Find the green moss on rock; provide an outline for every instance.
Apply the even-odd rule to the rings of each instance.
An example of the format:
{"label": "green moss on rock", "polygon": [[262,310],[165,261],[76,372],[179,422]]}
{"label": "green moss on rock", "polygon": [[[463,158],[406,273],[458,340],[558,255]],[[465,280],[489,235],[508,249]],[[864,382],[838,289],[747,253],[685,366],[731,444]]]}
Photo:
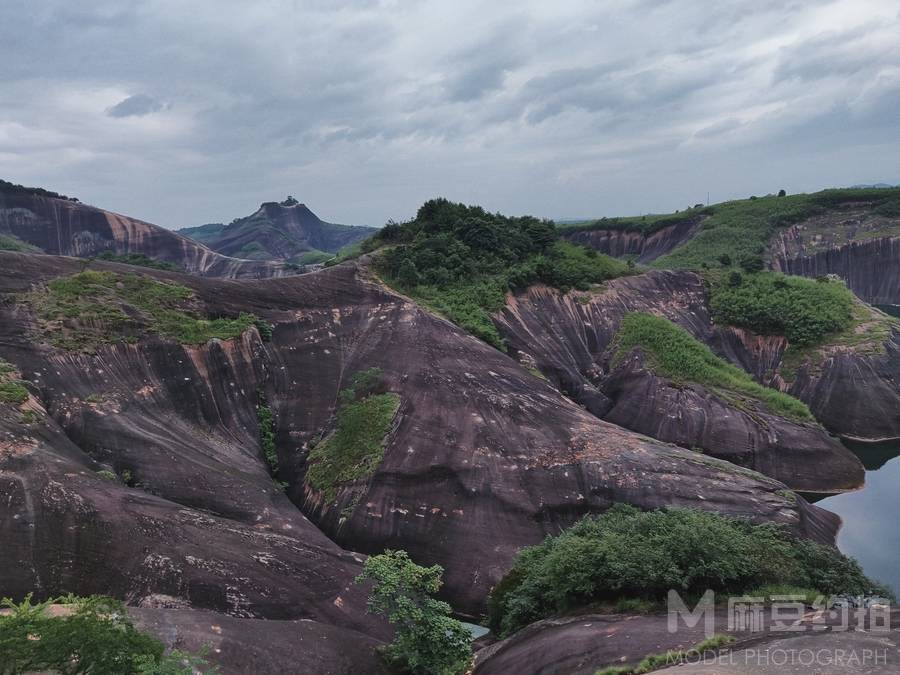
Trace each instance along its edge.
{"label": "green moss on rock", "polygon": [[200,316],[193,292],[185,286],[137,274],[120,274],[107,271],[87,270],[78,274],[52,280],[44,288],[28,294],[25,298],[41,322],[42,334],[53,346],[62,349],[92,351],[101,345],[114,342],[134,342],[148,331],[185,344],[202,344],[213,338],[226,339],[237,337],[257,321],[255,315],[242,313],[236,318],[207,318]]}
{"label": "green moss on rock", "polygon": [[333,501],[343,486],[371,476],[384,457],[384,440],[390,431],[392,423],[400,404],[400,397],[395,393],[369,394],[360,400],[344,403],[337,414],[336,430],[312,450],[309,456],[310,465],[307,475],[308,482],[316,490],[323,493],[327,501]]}

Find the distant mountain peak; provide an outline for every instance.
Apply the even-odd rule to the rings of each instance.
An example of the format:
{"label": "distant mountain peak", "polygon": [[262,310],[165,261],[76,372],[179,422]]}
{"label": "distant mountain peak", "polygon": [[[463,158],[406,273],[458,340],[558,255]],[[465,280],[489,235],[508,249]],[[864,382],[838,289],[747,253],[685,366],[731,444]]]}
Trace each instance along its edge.
{"label": "distant mountain peak", "polygon": [[301,264],[316,263],[334,256],[340,249],[369,237],[376,231],[372,228],[337,224],[323,221],[303,203],[290,195],[284,201],[263,202],[257,211],[248,216],[235,219],[230,224],[208,225],[178,230],[181,234],[196,239],[219,253],[242,258],[261,260],[275,260]]}

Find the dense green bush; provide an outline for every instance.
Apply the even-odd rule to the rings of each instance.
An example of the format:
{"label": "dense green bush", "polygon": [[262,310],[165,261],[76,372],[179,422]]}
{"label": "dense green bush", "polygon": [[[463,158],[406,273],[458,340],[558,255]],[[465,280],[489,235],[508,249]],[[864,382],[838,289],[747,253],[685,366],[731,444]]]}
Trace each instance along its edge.
{"label": "dense green bush", "polygon": [[616,351],[613,361],[617,362],[629,354],[633,348],[640,347],[645,355],[646,364],[657,373],[676,382],[692,382],[717,390],[734,393],[757,399],[773,412],[800,421],[813,421],[813,416],[804,403],[784,393],[758,384],[744,371],[718,357],[681,327],[662,317],[643,313],[630,313],[623,318],[614,340]]}
{"label": "dense green bush", "polygon": [[715,322],[743,327],[765,335],[785,335],[792,344],[807,345],[821,341],[826,335],[846,329],[853,319],[853,296],[843,283],[826,279],[818,280],[787,276],[775,273],[759,273],[736,278],[712,277],[710,287],[710,306]]}
{"label": "dense green bush", "polygon": [[[8,613],[0,615],[0,675],[13,675],[41,671],[52,671],[67,675],[90,673],[94,675],[191,675],[207,665],[201,657],[177,652],[164,656],[164,645],[156,639],[140,632],[135,628],[124,605],[120,601],[100,596],[81,598],[66,596],[33,605],[29,596],[22,602],[17,604],[6,598],[0,604],[8,609]],[[49,605],[62,606],[59,615],[50,615]]]}
{"label": "dense green bush", "polygon": [[488,213],[483,208],[451,203],[443,198],[424,203],[414,220],[404,223],[389,223],[371,240],[363,246],[363,250],[386,246],[377,268],[387,282],[446,316],[457,324],[498,348],[503,349],[502,341],[490,318],[490,313],[502,307],[506,292],[540,281],[563,290],[574,288],[586,289],[591,285],[625,273],[629,269],[625,263],[557,239],[556,227],[552,222],[530,217],[509,217]]}
{"label": "dense green bush", "polygon": [[459,675],[467,671],[472,656],[470,631],[461,623],[450,616],[451,608],[448,604],[431,597],[440,590],[443,570],[438,564],[427,568],[414,564],[406,552],[389,550],[382,554],[368,558],[357,582],[373,581],[373,585],[368,604],[369,610],[386,616],[395,629],[395,638],[385,651],[388,662],[399,671],[425,675]]}
{"label": "dense green bush", "polygon": [[587,517],[559,535],[521,551],[507,577],[493,590],[489,603],[490,628],[505,636],[536,620],[594,602],[629,597],[661,600],[671,588],[685,595],[700,595],[709,588],[717,592],[743,593],[767,584],[784,584],[815,589],[824,594],[875,594],[891,596],[888,590],[867,578],[858,564],[832,548],[795,538],[783,529],[771,524],[753,525],[747,521],[703,511],[676,508],[644,512],[627,505],[616,505],[601,516]]}

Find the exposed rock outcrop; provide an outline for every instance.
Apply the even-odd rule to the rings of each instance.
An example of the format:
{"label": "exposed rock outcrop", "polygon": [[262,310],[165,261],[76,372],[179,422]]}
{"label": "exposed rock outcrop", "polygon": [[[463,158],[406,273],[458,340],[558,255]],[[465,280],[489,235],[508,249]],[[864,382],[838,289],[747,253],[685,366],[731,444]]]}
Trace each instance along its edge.
{"label": "exposed rock outcrop", "polygon": [[[730,458],[763,471],[767,469],[800,489],[810,489],[809,482],[818,481],[820,490],[844,489],[862,482],[862,468],[849,452],[815,425],[801,425],[755,409],[727,404],[722,398],[698,393],[697,388],[674,388],[643,368],[613,373],[608,350],[624,314],[639,311],[663,316],[681,326],[720,355],[747,370],[765,384],[779,385],[810,405],[815,416],[834,433],[874,438],[900,433],[900,394],[894,385],[898,363],[893,335],[882,354],[848,349],[833,358],[825,358],[819,369],[803,371],[790,388],[777,374],[787,343],[782,337],[758,337],[746,331],[713,325],[708,311],[706,290],[700,277],[692,272],[653,272],[608,282],[599,293],[561,293],[539,285],[508,299],[507,307],[495,316],[495,322],[517,359],[538,369],[565,392],[595,414],[666,441],[702,448],[713,455]],[[855,379],[842,374],[848,367],[867,374]],[[818,477],[810,475],[810,457],[818,457],[814,466]],[[879,423],[871,427],[872,417],[883,414]]]}
{"label": "exposed rock outcrop", "polygon": [[868,303],[878,305],[900,304],[900,218],[883,216],[873,212],[864,205],[850,204],[841,209],[810,219],[779,232],[770,242],[769,253],[773,269],[789,274],[812,277],[834,274],[842,278],[856,295]]}
{"label": "exposed rock outcrop", "polygon": [[[212,316],[251,310],[276,325],[271,342],[262,343],[253,328],[237,340],[191,348],[144,337],[138,343],[104,346],[94,356],[56,352],[33,340],[28,313],[15,301],[0,305],[0,356],[17,365],[47,414],[37,426],[22,426],[10,410],[9,447],[0,464],[13,508],[1,529],[17,564],[3,564],[5,588],[112,592],[135,601],[159,594],[185,599],[194,607],[276,619],[308,618],[373,633],[356,591],[346,586],[358,567],[354,558],[326,540],[273,486],[260,453],[254,407],[259,386],[274,410],[280,479],[289,482],[288,493],[332,539],[352,550],[377,553],[387,547],[405,548],[417,562],[445,566],[445,594],[461,612],[479,613],[489,588],[505,573],[518,549],[618,501],[649,508],[669,505],[692,506],[783,524],[801,534],[832,542],[836,518],[787,494],[782,484],[724,462],[643,437],[593,417],[509,358],[372,281],[353,264],[306,275],[249,283],[148,271],[152,277],[173,278],[195,290],[199,301]],[[310,441],[330,427],[338,392],[354,372],[374,365],[383,369],[382,386],[400,397],[401,407],[375,474],[339,487],[337,499],[329,504],[304,481]],[[21,254],[0,254],[0,291],[10,297],[38,281],[78,271],[77,261]],[[136,490],[96,476],[100,468],[130,472]]]}
{"label": "exposed rock outcrop", "polygon": [[857,296],[869,303],[879,305],[900,305],[900,237],[887,237],[861,241],[855,241],[808,255],[801,254],[794,257],[778,256],[773,258],[773,268],[787,274],[810,277],[815,277],[834,274],[842,278]]}
{"label": "exposed rock outcrop", "polygon": [[[636,667],[646,656],[664,654],[670,650],[690,650],[707,638],[702,620],[690,627],[680,618],[675,632],[669,631],[667,614],[633,615],[586,614],[548,619],[534,623],[506,639],[484,647],[476,653],[474,675],[505,675],[509,673],[528,673],[532,675],[553,675],[560,673],[575,675],[591,675],[605,667]],[[695,658],[687,664],[653,672],[696,675],[764,673],[773,675],[785,672],[784,662],[778,655],[787,652],[821,653],[823,661],[842,649],[848,655],[868,649],[872,653],[894,653],[900,634],[900,612],[893,610],[890,616],[890,630],[847,630],[841,623],[840,612],[808,612],[798,620],[794,632],[771,625],[779,616],[774,612],[766,612],[761,616],[762,626],[741,625],[727,609],[721,607],[712,614],[714,634],[729,635],[737,641],[730,647],[732,652],[749,647],[750,653],[735,653],[735,657],[715,661],[711,651],[706,662]],[[869,664],[858,658],[843,657],[840,667],[828,672],[879,674],[895,672],[896,666],[889,661],[883,670],[871,658]],[[792,672],[810,672],[806,667]]]}
{"label": "exposed rock outcrop", "polygon": [[242,619],[206,611],[137,607],[129,610],[138,628],[161,639],[168,648],[197,653],[205,647],[209,649],[206,659],[223,675],[235,675],[288,673],[292,675],[355,674],[379,674],[387,672],[375,649],[383,643],[366,634],[312,620],[282,621]]}
{"label": "exposed rock outcrop", "polygon": [[702,386],[689,384],[676,385],[648,370],[640,350],[636,350],[603,380],[600,388],[614,403],[603,419],[656,438],[699,450],[779,479],[793,489],[809,491],[833,491],[856,488],[863,483],[863,469],[858,459],[833,438],[814,426],[794,423],[770,412],[751,399],[725,397]]}
{"label": "exposed rock outcrop", "polygon": [[279,264],[266,261],[252,261],[226,257],[188,238],[155,225],[69,200],[15,191],[5,191],[0,185],[0,234],[9,234],[50,254],[80,257],[93,257],[105,252],[117,254],[142,254],[159,261],[167,262],[189,273],[215,277],[238,278],[266,278],[296,273]]}
{"label": "exposed rock outcrop", "polygon": [[685,219],[683,222],[667,226],[648,234],[636,230],[618,229],[607,229],[599,226],[595,229],[576,229],[572,231],[560,230],[561,235],[567,240],[588,246],[602,253],[616,257],[632,256],[640,263],[648,263],[670,252],[691,238],[698,230],[702,222],[701,215]]}

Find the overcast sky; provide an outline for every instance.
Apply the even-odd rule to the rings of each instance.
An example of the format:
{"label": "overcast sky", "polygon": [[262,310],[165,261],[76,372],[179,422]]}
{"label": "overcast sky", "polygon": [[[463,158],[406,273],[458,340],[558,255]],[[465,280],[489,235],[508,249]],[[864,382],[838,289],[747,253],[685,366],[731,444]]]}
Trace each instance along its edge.
{"label": "overcast sky", "polygon": [[424,199],[441,196],[509,213],[563,218],[674,210],[690,204],[787,189],[792,192],[864,182],[900,182],[900,3],[896,0],[680,0],[676,1],[458,0],[147,0],[1,0],[0,16],[0,178],[69,193],[90,203],[173,228],[229,220],[253,212],[259,203],[294,195],[328,221],[377,225],[411,216]]}

